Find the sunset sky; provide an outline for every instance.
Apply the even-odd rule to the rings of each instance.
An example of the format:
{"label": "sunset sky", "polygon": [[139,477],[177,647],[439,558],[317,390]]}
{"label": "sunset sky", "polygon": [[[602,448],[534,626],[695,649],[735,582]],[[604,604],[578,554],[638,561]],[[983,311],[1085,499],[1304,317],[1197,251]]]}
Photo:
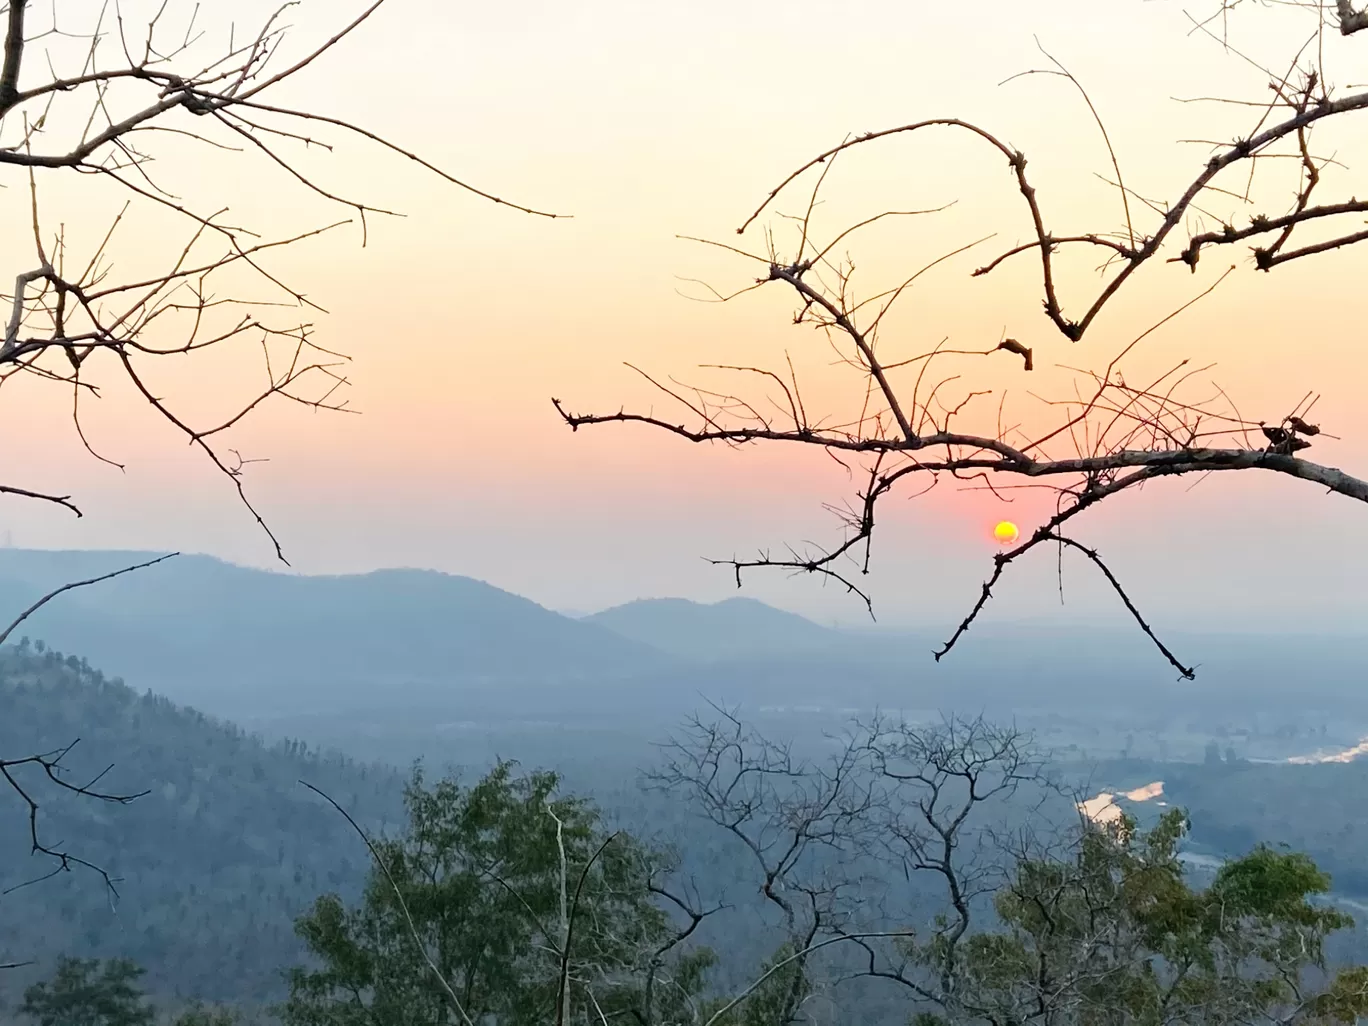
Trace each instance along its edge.
{"label": "sunset sky", "polygon": [[[763,226],[790,230],[773,212],[738,239],[734,230],[787,173],[847,135],[937,116],[969,119],[1023,150],[1052,232],[1111,232],[1125,224],[1105,145],[1081,97],[1060,77],[1011,75],[1047,65],[1037,41],[1087,86],[1134,193],[1158,201],[1176,197],[1212,151],[1204,142],[1245,134],[1261,114],[1253,107],[1179,101],[1203,96],[1266,100],[1268,79],[1246,58],[1284,71],[1313,28],[1303,11],[1241,5],[1228,20],[1233,52],[1192,26],[1216,4],[1170,0],[945,3],[692,0],[688,3],[390,0],[360,30],[278,94],[277,99],[357,122],[491,193],[574,218],[553,221],[490,205],[395,155],[322,126],[309,131],[337,148],[304,156],[299,166],[330,190],[408,215],[370,218],[367,246],[351,225],[272,257],[268,266],[329,311],[315,317],[320,344],[350,354],[352,417],[279,402],[264,407],[226,442],[251,459],[245,483],[297,572],[334,574],[403,564],[471,575],[553,607],[588,611],[646,595],[712,600],[736,593],[728,571],[703,560],[837,536],[824,502],[844,502],[854,489],[821,450],[701,447],[629,424],[568,431],[550,406],[553,395],[577,412],[668,407],[623,361],[664,379],[756,390],[698,365],[796,366],[808,406],[848,414],[860,383],[811,329],[792,326],[793,297],[774,284],[725,304],[703,302],[697,279],[730,293],[757,273],[744,259],[676,237],[685,234],[763,250]],[[996,237],[921,278],[882,334],[886,353],[917,354],[948,337],[952,348],[989,349],[1005,333],[1035,347],[1038,372],[1026,379],[1010,360],[953,365],[966,388],[1007,388],[1011,420],[1043,425],[1053,413],[1030,395],[1069,395],[1075,375],[1057,365],[1100,369],[1137,334],[1238,266],[1214,293],[1147,339],[1122,366],[1138,382],[1190,358],[1195,397],[1218,383],[1248,418],[1277,421],[1308,391],[1323,393],[1312,418],[1342,440],[1319,439],[1309,459],[1368,475],[1364,277],[1368,248],[1351,249],[1257,273],[1245,247],[1207,250],[1196,273],[1156,259],[1074,345],[1042,316],[1038,260],[1024,255],[983,278],[969,272],[1029,236],[1029,221],[1003,158],[972,138],[936,131],[855,148],[835,162],[815,224],[826,237],[882,209],[951,208],[881,224],[849,245],[862,292],[883,288],[950,250],[996,231]],[[1358,630],[1368,566],[1368,509],[1306,483],[1259,473],[1165,481],[1081,517],[1074,535],[1099,549],[1159,627]],[[123,389],[108,366],[109,393],[82,420],[92,445],[126,471],[93,460],[71,427],[69,389],[31,380],[10,382],[0,414],[8,445],[4,483],[73,494],[86,518],[8,498],[0,525],[18,546],[197,550],[255,566],[280,566],[228,482]],[[1027,534],[1052,508],[1050,496],[1018,491],[1012,504],[946,482],[914,502],[896,494],[883,509],[870,585],[882,623],[939,627],[959,622],[991,567],[993,524],[1010,518]],[[349,216],[256,154],[218,152],[171,138],[154,144],[158,173],[202,209],[229,205],[237,222],[278,237]],[[1041,550],[1013,570],[989,619],[1116,620],[1123,612],[1087,564],[1066,555],[1061,609],[1054,553]],[[248,346],[162,368],[155,381],[197,423],[210,421],[260,385],[259,351]],[[56,172],[38,181],[48,231],[61,222],[82,263],[124,201],[110,184]],[[745,593],[828,622],[862,623],[863,606],[833,587],[775,572],[751,578]],[[1347,118],[1314,138],[1328,166],[1322,201],[1360,195],[1368,132]],[[118,274],[185,240],[185,224],[135,204],[115,259]],[[32,264],[26,180],[11,173],[0,196],[5,281]],[[1255,183],[1256,206],[1213,195],[1203,208],[1218,216],[1285,213],[1297,185],[1293,161],[1270,161]],[[334,33],[361,5],[305,0],[279,63]],[[1328,78],[1342,89],[1368,80],[1367,38],[1323,40]],[[1062,260],[1065,312],[1081,313],[1099,288],[1094,253]],[[994,434],[998,393],[964,413],[959,428]],[[275,4],[240,0],[230,6],[241,32],[255,27]],[[775,213],[802,212],[813,178],[780,197]],[[1134,197],[1130,208],[1141,233],[1159,220]],[[202,53],[227,31],[213,22]],[[1242,192],[1245,169],[1222,185]]]}

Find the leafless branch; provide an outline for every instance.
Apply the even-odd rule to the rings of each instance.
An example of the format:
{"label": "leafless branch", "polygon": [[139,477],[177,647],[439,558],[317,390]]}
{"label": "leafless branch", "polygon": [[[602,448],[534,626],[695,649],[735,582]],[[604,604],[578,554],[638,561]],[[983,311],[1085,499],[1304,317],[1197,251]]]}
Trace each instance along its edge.
{"label": "leafless branch", "polygon": [[[149,17],[145,40],[132,39],[121,13],[112,31],[97,12],[88,34],[33,32],[36,0],[8,3],[0,76],[0,166],[27,178],[34,255],[12,271],[13,291],[0,296],[8,308],[0,350],[0,383],[19,373],[65,382],[98,396],[95,368],[102,366],[132,387],[162,419],[187,438],[228,482],[284,562],[284,549],[248,497],[242,476],[245,460],[231,461],[219,450],[220,436],[268,401],[288,400],[316,410],[351,411],[336,393],[349,382],[341,370],[347,359],[317,343],[312,321],[288,319],[281,309],[324,310],[270,270],[266,262],[279,248],[311,244],[319,235],[355,221],[365,244],[369,216],[394,212],[340,194],[303,164],[292,148],[332,150],[318,132],[348,135],[402,158],[481,199],[536,216],[563,217],[510,201],[447,172],[408,148],[350,120],[272,102],[281,89],[302,78],[323,55],[351,41],[385,0],[373,0],[341,28],[285,67],[274,67],[286,32],[278,11],[246,38],[228,31],[215,50],[211,33],[196,27],[197,5],[187,5],[187,28],[180,34],[169,25],[175,13],[165,4]],[[172,137],[211,149],[215,160],[256,157],[322,201],[350,208],[353,217],[309,232],[268,240],[180,198],[172,184],[152,175],[158,140]],[[169,248],[159,269],[115,281],[115,245],[127,232],[125,203],[87,257],[74,261],[64,228],[48,241],[40,201],[52,172],[74,172],[112,181],[142,210],[171,212],[186,228],[182,246]],[[262,388],[215,424],[196,424],[150,382],[157,357],[244,346],[262,351],[265,373]],[[70,498],[7,484],[0,492],[57,503],[80,515]],[[95,455],[74,409],[73,419],[83,444]]]}
{"label": "leafless branch", "polygon": [[48,752],[15,758],[0,758],[0,775],[26,806],[31,853],[49,858],[55,863],[50,871],[0,891],[0,896],[48,879],[62,872],[70,872],[74,865],[93,871],[101,878],[112,900],[117,900],[116,880],[105,869],[64,849],[49,845],[40,839],[38,821],[40,804],[20,778],[19,772],[26,767],[36,767],[51,784],[66,792],[114,804],[125,805],[149,793],[145,791],[134,793],[117,793],[98,790],[96,785],[109,772],[110,766],[84,784],[74,783],[64,775],[68,771],[62,760],[79,744],[79,738],[63,748]]}
{"label": "leafless branch", "polygon": [[103,582],[125,574],[152,566],[178,555],[180,553],[171,553],[153,559],[88,579],[67,583],[47,593],[37,600],[21,613],[0,632],[0,645],[7,641],[13,631],[39,609],[58,596],[71,590]]}
{"label": "leafless branch", "polygon": [[[114,881],[104,869],[63,849],[54,848],[40,840],[38,822],[40,804],[31,789],[24,786],[16,772],[25,767],[38,767],[48,781],[67,792],[117,804],[127,804],[148,793],[124,794],[97,790],[96,785],[112,765],[86,784],[74,784],[62,775],[68,768],[61,762],[79,742],[79,738],[63,748],[45,753],[15,758],[0,758],[0,775],[27,808],[31,853],[46,856],[56,862],[51,871],[0,892],[5,893],[27,886],[79,866],[92,870],[101,877],[112,898],[118,899]],[[88,579],[67,583],[46,593],[14,618],[0,633],[0,645],[4,644],[18,627],[49,602],[68,591],[97,584],[160,563],[179,554],[172,553]]]}
{"label": "leafless branch", "polygon": [[[1200,164],[1176,198],[1134,204],[1110,133],[1085,89],[1054,56],[1045,74],[1068,81],[1081,93],[1104,142],[1125,217],[1125,230],[1052,232],[1023,153],[983,127],[954,117],[931,118],[849,137],[803,164],[773,188],[737,231],[742,235],[807,173],[819,172],[788,250],[767,227],[767,256],[716,243],[766,267],[753,287],[780,285],[794,297],[794,324],[809,326],[837,354],[836,371],[859,376],[859,409],[801,410],[787,379],[779,371],[720,359],[705,366],[707,372],[743,374],[756,392],[700,382],[662,391],[683,406],[681,418],[650,412],[580,412],[553,398],[556,412],[571,429],[614,423],[644,425],[696,443],[786,443],[817,448],[849,469],[860,463],[859,489],[848,503],[826,507],[840,519],[841,538],[828,546],[713,561],[731,568],[740,587],[743,571],[771,567],[833,580],[858,596],[872,612],[871,594],[859,580],[870,572],[870,548],[879,502],[916,477],[923,493],[942,482],[989,490],[1002,499],[1003,477],[1056,493],[1058,512],[999,554],[976,602],[934,658],[944,657],[979,616],[1008,565],[1044,542],[1084,553],[1167,661],[1186,678],[1196,671],[1172,653],[1095,550],[1060,528],[1098,503],[1162,478],[1257,469],[1308,482],[1355,501],[1368,503],[1368,480],[1304,454],[1330,438],[1317,427],[1309,432],[1287,417],[1268,422],[1246,418],[1219,384],[1203,377],[1211,366],[1185,360],[1151,371],[1133,371],[1142,343],[1226,282],[1234,266],[1137,335],[1099,370],[1063,367],[1076,375],[1073,395],[1028,393],[1036,411],[1013,421],[1033,424],[1032,434],[1005,419],[1004,369],[983,363],[1002,351],[1021,356],[1025,373],[1042,363],[1045,343],[1029,325],[1005,331],[996,345],[977,340],[889,352],[883,315],[910,283],[934,267],[943,273],[962,246],[931,260],[893,287],[856,300],[851,262],[835,263],[822,236],[846,243],[884,213],[824,229],[816,215],[818,191],[832,188],[831,162],[850,151],[896,136],[926,137],[937,128],[967,134],[1004,159],[1032,227],[1028,239],[969,272],[981,280],[1011,257],[1032,252],[1039,259],[1044,313],[1053,331],[1076,343],[1127,281],[1162,252],[1196,272],[1200,253],[1211,247],[1250,243],[1254,266],[1261,270],[1368,241],[1368,231],[1336,228],[1343,219],[1368,212],[1368,203],[1355,198],[1323,199],[1331,174],[1344,168],[1313,148],[1312,133],[1331,123],[1346,125],[1368,107],[1368,91],[1335,93],[1326,82],[1321,58],[1305,67],[1308,42],[1281,73],[1259,68],[1269,79],[1269,97],[1255,105],[1258,119]],[[1249,183],[1226,188],[1221,176],[1238,165],[1250,172],[1274,156],[1293,160],[1299,179],[1291,209],[1253,214],[1245,226],[1193,231],[1180,249],[1171,243],[1194,215],[1209,216],[1202,204],[1223,196],[1258,210]],[[1103,250],[1102,284],[1077,318],[1065,314],[1059,256],[1065,246]],[[1359,14],[1340,3],[1340,28],[1349,35]],[[714,290],[731,302],[751,290]],[[1318,226],[1330,236],[1299,241]]]}
{"label": "leafless branch", "polygon": [[1336,0],[1336,8],[1340,24],[1340,29],[1343,35],[1348,36],[1368,28],[1368,6],[1355,12],[1350,0]]}
{"label": "leafless branch", "polygon": [[[732,713],[715,707],[715,721],[694,719],[665,745],[665,766],[647,778],[740,842],[754,860],[763,897],[784,912],[781,955],[727,997],[705,1022],[714,1023],[755,995],[779,973],[791,972],[775,1021],[792,1022],[804,994],[815,985],[817,972],[896,983],[914,999],[953,1013],[975,1012],[962,993],[959,947],[982,908],[980,901],[1008,879],[1004,846],[980,820],[988,805],[1020,801],[1028,814],[1055,791],[1030,738],[1014,728],[994,726],[980,719],[949,719],[924,726],[880,715],[827,739],[828,757],[800,756],[794,745],[765,737]],[[928,876],[944,894],[947,912],[924,927],[920,910],[886,901],[880,890],[842,891],[841,884],[857,879],[861,862],[880,866],[879,875]],[[830,950],[842,960],[820,967],[816,955]],[[831,855],[819,869],[818,852]]]}

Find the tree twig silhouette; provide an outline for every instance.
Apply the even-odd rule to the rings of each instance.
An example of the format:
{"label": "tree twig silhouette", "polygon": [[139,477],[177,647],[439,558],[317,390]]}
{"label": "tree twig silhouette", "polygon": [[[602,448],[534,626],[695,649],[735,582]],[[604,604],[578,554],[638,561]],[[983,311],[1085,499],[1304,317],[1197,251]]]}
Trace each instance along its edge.
{"label": "tree twig silhouette", "polygon": [[[695,443],[786,444],[823,449],[863,484],[848,504],[828,507],[841,519],[842,535],[834,544],[713,561],[731,567],[739,587],[745,571],[775,567],[834,580],[874,609],[860,578],[870,572],[870,546],[880,502],[920,479],[923,493],[942,480],[998,494],[1006,482],[1053,491],[1057,513],[999,554],[974,606],[934,657],[940,661],[978,618],[1007,567],[1046,542],[1079,551],[1096,567],[1161,655],[1186,678],[1196,671],[1164,645],[1096,549],[1060,530],[1085,510],[1158,479],[1236,471],[1264,471],[1310,483],[1357,502],[1368,502],[1368,480],[1306,456],[1305,450],[1329,437],[1306,418],[1317,397],[1308,394],[1279,418],[1252,419],[1243,415],[1220,384],[1198,380],[1211,368],[1183,360],[1131,380],[1125,372],[1143,341],[1228,280],[1234,265],[1194,291],[1113,354],[1101,370],[1052,363],[1075,374],[1073,395],[1030,395],[1044,407],[1045,426],[1031,430],[1005,423],[1003,375],[1033,374],[1050,351],[1049,335],[1080,345],[1120,291],[1147,265],[1178,262],[1197,273],[1203,252],[1245,244],[1255,268],[1262,272],[1368,240],[1368,231],[1343,225],[1368,210],[1368,203],[1353,197],[1315,202],[1326,189],[1331,158],[1318,155],[1312,133],[1326,124],[1360,124],[1368,110],[1368,90],[1336,93],[1318,64],[1297,58],[1284,75],[1269,74],[1269,100],[1254,105],[1259,119],[1203,161],[1173,200],[1137,206],[1102,114],[1078,79],[1047,52],[1050,65],[1037,73],[1065,79],[1079,92],[1102,136],[1126,223],[1121,231],[1054,231],[1046,201],[1028,170],[1027,156],[990,129],[956,117],[931,117],[846,138],[800,165],[772,188],[736,231],[743,236],[805,177],[817,177],[787,245],[768,227],[763,249],[711,243],[764,268],[747,289],[711,289],[713,297],[731,303],[757,289],[787,289],[797,305],[793,323],[808,326],[838,354],[836,368],[856,374],[863,400],[856,412],[800,405],[797,375],[720,359],[704,368],[739,375],[766,391],[712,384],[664,385],[643,370],[645,381],[682,409],[683,417],[631,410],[581,412],[554,398],[554,410],[571,430],[609,424],[644,425]],[[1001,339],[917,350],[890,336],[888,313],[932,267],[942,274],[952,258],[988,240],[972,241],[897,278],[890,288],[857,299],[852,258],[837,258],[812,217],[819,192],[831,189],[832,162],[899,136],[931,142],[936,132],[967,134],[1003,163],[1031,226],[1029,239],[979,264],[969,275],[983,281],[1012,258],[1030,256],[1038,262],[1046,336],[1027,323],[1004,331]],[[1291,210],[1257,213],[1245,224],[1192,232],[1178,242],[1191,214],[1222,193],[1221,176],[1240,166],[1253,175],[1265,157],[1287,156],[1299,177]],[[1089,286],[1078,316],[1065,311],[1071,282],[1061,275],[1060,253],[1085,248],[1102,252],[1101,285]],[[830,229],[825,237],[848,245],[865,227],[896,211],[887,211]],[[1338,23],[1346,36],[1363,27],[1347,3],[1338,4]],[[1009,369],[1004,353],[1022,358]]]}

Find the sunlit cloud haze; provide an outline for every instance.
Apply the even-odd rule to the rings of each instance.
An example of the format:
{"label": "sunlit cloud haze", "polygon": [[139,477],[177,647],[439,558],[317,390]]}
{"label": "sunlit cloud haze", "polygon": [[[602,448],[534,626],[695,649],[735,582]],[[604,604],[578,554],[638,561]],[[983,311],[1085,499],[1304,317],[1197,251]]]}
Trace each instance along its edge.
{"label": "sunlit cloud haze", "polygon": [[[651,594],[717,599],[735,591],[730,573],[703,560],[835,536],[838,525],[821,503],[846,501],[855,488],[822,451],[702,447],[625,424],[569,432],[550,405],[552,395],[574,410],[667,409],[669,400],[622,364],[715,387],[723,380],[700,363],[781,367],[790,353],[809,405],[840,417],[858,408],[863,386],[811,329],[792,326],[792,296],[774,287],[718,305],[698,280],[727,293],[750,283],[756,266],[678,235],[763,247],[758,227],[739,239],[734,230],[786,173],[847,135],[941,115],[973,120],[1024,151],[1052,232],[1113,231],[1125,225],[1105,146],[1082,98],[1060,77],[1011,75],[1048,64],[1036,41],[1077,75],[1104,119],[1130,189],[1155,200],[1177,196],[1211,151],[1254,125],[1257,109],[1180,100],[1201,97],[1267,98],[1267,78],[1246,57],[1284,71],[1312,26],[1296,10],[1238,10],[1228,26],[1239,55],[1192,26],[1208,10],[1175,2],[787,3],[504,2],[496,5],[390,0],[357,35],[323,58],[281,98],[361,123],[483,189],[573,219],[552,221],[489,205],[400,157],[319,127],[333,151],[312,150],[299,165],[331,191],[405,213],[345,227],[272,256],[267,266],[329,311],[317,317],[319,343],[350,355],[352,417],[269,403],[231,437],[250,464],[245,482],[297,571],[322,574],[405,564],[476,576],[551,606],[589,610]],[[1277,421],[1308,391],[1323,393],[1313,417],[1343,441],[1317,441],[1314,459],[1368,474],[1362,247],[1258,273],[1243,249],[1208,251],[1193,274],[1180,264],[1148,264],[1078,345],[1065,341],[1040,313],[1039,262],[1025,256],[977,279],[969,271],[1030,234],[1025,212],[1002,157],[969,136],[929,133],[853,149],[833,165],[815,223],[827,235],[883,209],[949,209],[882,223],[850,244],[861,291],[882,289],[950,250],[995,232],[997,236],[920,278],[882,334],[887,353],[994,346],[1004,332],[1035,347],[1038,369],[1026,388],[1009,363],[970,366],[975,388],[1008,389],[1007,417],[1030,425],[1051,413],[1029,394],[1067,395],[1075,373],[1057,366],[1100,368],[1137,335],[1239,265],[1213,293],[1146,339],[1123,365],[1137,382],[1189,358],[1198,394],[1215,380],[1249,418]],[[1245,474],[1167,481],[1090,513],[1076,535],[1099,548],[1160,627],[1357,630],[1367,572],[1364,508],[1299,481]],[[114,388],[85,413],[86,436],[124,471],[93,460],[72,430],[66,389],[25,380],[0,405],[8,479],[77,496],[85,519],[8,500],[3,525],[19,546],[184,549],[271,567],[273,551],[223,478],[131,396]],[[991,566],[993,522],[1008,516],[1028,532],[1052,507],[1046,493],[959,491],[948,481],[915,501],[894,497],[882,511],[871,588],[881,622],[941,627],[959,621]],[[348,217],[265,160],[166,140],[158,170],[201,207],[229,205],[238,222],[280,236]],[[1038,551],[1003,583],[990,619],[1104,620],[1123,613],[1088,565],[1065,556],[1062,608],[1054,552]],[[264,381],[258,355],[247,348],[161,369],[156,384],[207,421]],[[49,175],[40,196],[48,223],[63,222],[74,246],[93,246],[124,199],[112,186]],[[833,587],[776,573],[748,578],[748,593],[827,621],[862,622],[863,605]],[[186,235],[183,221],[139,208],[115,255],[121,272]],[[355,6],[313,1],[293,10],[292,53],[332,34]],[[1062,302],[1076,314],[1096,294],[1096,258],[1062,257]],[[1255,195],[1277,212],[1292,202],[1295,166],[1261,168]],[[1362,168],[1368,138],[1331,127],[1316,142],[1349,168]],[[4,239],[27,239],[28,199],[16,180],[3,195]],[[1341,39],[1325,38],[1325,63],[1340,86],[1365,78]],[[964,412],[959,428],[995,433],[998,395]],[[239,26],[254,26],[274,5],[240,0],[227,8]],[[807,179],[776,210],[801,213],[812,183]],[[1350,171],[1329,167],[1325,186],[1351,192]],[[1130,208],[1142,233],[1156,220],[1135,197]]]}

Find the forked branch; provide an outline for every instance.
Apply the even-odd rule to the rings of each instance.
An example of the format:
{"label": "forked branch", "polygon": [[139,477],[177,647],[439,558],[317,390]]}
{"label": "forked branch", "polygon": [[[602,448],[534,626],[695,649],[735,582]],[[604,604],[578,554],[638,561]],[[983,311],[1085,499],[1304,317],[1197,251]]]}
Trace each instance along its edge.
{"label": "forked branch", "polygon": [[[40,840],[38,819],[41,806],[32,789],[24,784],[20,774],[28,768],[40,770],[48,782],[65,792],[115,804],[128,804],[149,792],[118,793],[99,790],[96,785],[112,768],[112,764],[86,784],[76,784],[64,775],[68,768],[62,763],[79,742],[79,738],[62,748],[48,752],[13,758],[0,758],[0,775],[26,807],[31,853],[44,856],[54,861],[53,868],[47,873],[0,891],[4,894],[71,870],[72,866],[80,866],[98,873],[113,898],[117,898],[115,883],[106,870],[62,848],[54,847]],[[65,584],[46,593],[17,615],[0,633],[0,645],[4,644],[18,627],[49,602],[68,591],[93,585],[158,564],[179,554],[169,554],[90,578]]]}
{"label": "forked branch", "polygon": [[[284,562],[284,549],[246,494],[243,466],[259,459],[229,458],[224,435],[264,403],[285,400],[317,410],[352,412],[339,393],[347,384],[346,357],[319,344],[310,315],[293,319],[283,310],[326,312],[268,268],[276,249],[314,243],[317,236],[355,222],[365,245],[369,216],[396,212],[345,195],[314,177],[301,160],[302,150],[332,147],[317,131],[350,136],[417,165],[472,196],[547,219],[564,216],[516,203],[466,181],[373,130],[348,120],[274,102],[281,89],[302,78],[324,55],[349,43],[385,1],[373,0],[340,29],[287,66],[274,67],[285,32],[279,9],[246,38],[226,24],[217,50],[196,22],[201,6],[186,3],[184,31],[171,27],[177,5],[161,4],[138,39],[120,14],[111,27],[105,14],[94,14],[86,32],[33,31],[36,0],[13,0],[4,7],[6,22],[0,73],[0,169],[15,172],[6,195],[29,198],[33,252],[24,264],[3,273],[14,289],[0,298],[7,306],[0,346],[0,384],[21,374],[66,383],[73,390],[73,424],[84,446],[106,463],[121,464],[95,453],[81,424],[81,400],[100,397],[99,369],[125,381],[223,475]],[[217,163],[230,154],[254,155],[305,193],[349,209],[351,217],[308,232],[267,239],[227,220],[225,209],[199,209],[154,171],[160,151],[153,143],[173,136],[208,149]],[[217,420],[203,425],[149,384],[159,357],[192,355],[210,347],[244,347],[263,356],[263,383]],[[129,196],[96,246],[76,260],[63,228],[45,228],[44,186],[53,172],[74,172],[107,180]],[[130,207],[173,215],[186,231],[153,271],[119,279],[112,276]],[[69,498],[4,484],[0,492],[45,500],[80,513]],[[143,257],[141,239],[128,242]]]}
{"label": "forked branch", "polygon": [[[741,235],[807,172],[821,168],[787,255],[768,229],[766,254],[712,243],[766,267],[750,288],[712,291],[725,302],[778,283],[789,290],[797,307],[793,323],[811,328],[837,353],[836,368],[859,379],[856,408],[816,412],[794,400],[801,392],[796,374],[717,361],[706,368],[736,374],[768,392],[701,383],[661,390],[684,411],[681,419],[623,408],[611,413],[573,411],[557,398],[553,408],[570,429],[607,424],[640,424],[697,443],[783,443],[821,449],[862,483],[851,503],[828,508],[840,518],[843,534],[831,547],[723,560],[741,586],[743,570],[771,567],[834,579],[873,608],[870,593],[858,580],[870,572],[870,549],[879,501],[920,479],[919,495],[944,482],[1002,497],[1007,487],[1043,488],[1055,494],[1056,512],[1011,549],[1000,552],[976,602],[934,657],[943,658],[977,619],[1008,566],[1043,543],[1079,550],[1102,574],[1140,628],[1185,679],[1196,672],[1165,645],[1097,551],[1062,529],[1096,504],[1159,479],[1259,470],[1311,483],[1352,500],[1368,504],[1368,480],[1307,456],[1305,451],[1332,438],[1306,419],[1315,400],[1310,394],[1277,419],[1244,417],[1219,384],[1201,377],[1211,368],[1182,360],[1136,382],[1127,378],[1141,344],[1223,283],[1233,268],[1138,334],[1100,370],[1076,369],[1073,395],[1045,396],[1033,391],[1034,411],[1007,415],[1006,366],[990,362],[1003,351],[1022,357],[1022,372],[1034,371],[1043,352],[1028,330],[1005,331],[999,340],[940,345],[904,356],[889,350],[887,311],[910,295],[913,282],[978,243],[945,252],[889,288],[857,301],[851,260],[838,262],[814,215],[820,190],[831,187],[831,163],[842,153],[896,136],[925,136],[934,128],[969,134],[1005,160],[1031,225],[1030,237],[971,271],[981,280],[1013,256],[1034,253],[1040,264],[1044,311],[1054,330],[1077,343],[1127,281],[1168,246],[1188,218],[1224,194],[1218,178],[1238,164],[1255,171],[1276,155],[1291,158],[1300,178],[1291,210],[1255,214],[1246,226],[1194,232],[1172,259],[1196,271],[1200,254],[1209,247],[1251,242],[1254,266],[1262,270],[1368,240],[1368,231],[1336,229],[1337,222],[1368,212],[1368,203],[1353,197],[1321,201],[1332,162],[1312,149],[1312,131],[1368,110],[1368,90],[1334,95],[1318,66],[1290,70],[1269,82],[1271,100],[1257,104],[1261,117],[1203,163],[1170,203],[1144,202],[1151,224],[1144,225],[1106,125],[1082,85],[1056,60],[1046,73],[1066,79],[1080,91],[1103,138],[1126,218],[1125,232],[1051,231],[1024,154],[981,126],[955,117],[931,118],[848,138],[797,168],[773,188],[737,231]],[[1104,252],[1103,283],[1076,320],[1064,312],[1059,256],[1067,246]],[[827,237],[847,246],[890,211],[836,226]],[[1340,28],[1350,35],[1359,14],[1340,4]],[[1289,241],[1318,225],[1333,234],[1295,245]]]}

